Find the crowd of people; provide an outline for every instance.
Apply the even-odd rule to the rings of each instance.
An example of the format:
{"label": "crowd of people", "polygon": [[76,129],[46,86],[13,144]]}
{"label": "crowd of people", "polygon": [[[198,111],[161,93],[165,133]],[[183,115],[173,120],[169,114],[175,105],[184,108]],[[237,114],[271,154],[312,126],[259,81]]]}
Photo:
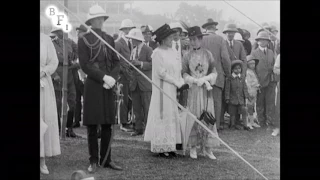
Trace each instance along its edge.
{"label": "crowd of people", "polygon": [[[226,129],[249,130],[267,127],[273,128],[272,136],[277,136],[280,132],[279,120],[280,122],[280,42],[276,37],[278,30],[274,27],[265,27],[258,32],[253,45],[249,40],[250,34],[247,30],[239,28],[234,24],[227,24],[223,30],[225,38],[216,34],[218,22],[210,18],[202,25],[202,29],[198,26],[189,27],[182,22],[175,22],[163,25],[154,31],[149,24],[137,28],[130,19],[123,20],[119,29],[119,34],[110,35],[102,30],[103,24],[109,17],[100,5],[94,5],[89,10],[85,24],[101,37],[118,52],[121,56],[107,46],[83,25],[77,28],[78,36],[78,43],[68,39],[66,44],[68,53],[67,103],[68,107],[66,130],[61,127],[63,65],[63,29],[53,29],[50,35],[41,34],[40,74],[41,104],[40,122],[41,126],[41,151],[40,169],[42,174],[49,174],[45,161],[45,157],[60,155],[59,135],[61,131],[66,131],[67,137],[75,138],[79,136],[73,132],[73,128],[79,127],[81,120],[83,125],[87,127],[87,132],[90,164],[87,171],[94,173],[98,165],[117,170],[123,170],[111,160],[110,142],[112,137],[112,125],[120,121],[120,130],[130,132],[132,136],[143,136],[145,141],[151,142],[151,152],[157,153],[162,157],[172,157],[179,156],[181,150],[190,150],[190,157],[197,159],[197,147],[200,146],[200,154],[212,159],[216,159],[213,153],[215,147],[220,145],[218,133]],[[193,114],[215,134],[214,136],[205,130],[188,115],[182,116],[183,112],[172,99],[173,98]],[[115,94],[115,84],[122,84],[122,103],[120,107],[120,117],[116,115]],[[204,112],[214,115],[214,122],[208,122],[201,118]],[[151,79],[154,85],[147,80],[141,73]],[[136,67],[140,72],[130,66],[126,60]],[[97,138],[101,138],[100,151]],[[184,127],[180,124],[184,119],[186,123]]]}

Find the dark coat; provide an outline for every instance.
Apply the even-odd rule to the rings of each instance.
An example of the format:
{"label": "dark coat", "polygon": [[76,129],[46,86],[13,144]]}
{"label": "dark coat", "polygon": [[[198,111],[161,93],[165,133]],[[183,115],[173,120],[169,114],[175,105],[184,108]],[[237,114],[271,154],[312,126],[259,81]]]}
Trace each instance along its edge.
{"label": "dark coat", "polygon": [[[115,42],[115,49],[123,56],[128,60],[130,60],[131,50],[124,39],[122,38],[121,38]],[[120,71],[122,82],[125,81],[129,81],[130,77],[128,70],[130,67],[130,65],[122,58],[120,58]]]}
{"label": "dark coat", "polygon": [[[142,61],[143,62],[143,66],[137,66],[139,70],[141,70],[145,75],[149,77],[149,79],[152,79],[152,59],[151,57],[153,50],[149,47],[145,45],[143,45],[139,54],[138,61]],[[142,91],[152,91],[152,84],[148,81],[139,73],[135,70],[133,70],[133,71],[130,83],[130,91],[134,91],[135,90],[138,85],[140,89]]]}
{"label": "dark coat", "polygon": [[231,63],[225,40],[220,36],[212,33],[207,36],[203,37],[202,45],[201,46],[211,52],[215,61],[214,62],[214,67],[216,67],[217,75],[218,73],[215,85],[220,88],[224,89],[225,81],[225,77],[227,77],[231,76]]}
{"label": "dark coat", "polygon": [[241,75],[241,78],[237,77],[236,78],[232,76],[231,78],[227,79],[226,84],[225,95],[225,99],[230,101],[228,102],[233,105],[245,105],[245,98],[246,100],[249,96],[247,86],[244,78]]}
{"label": "dark coat", "polygon": [[[274,52],[275,58],[279,53],[280,55],[280,45],[279,41],[275,41],[275,45],[272,45],[274,44],[270,41],[267,46],[268,49],[272,50],[273,54]],[[255,41],[252,46],[252,51],[257,49],[259,46],[257,42],[258,41]]]}
{"label": "dark coat", "polygon": [[[90,32],[78,40],[79,59],[81,68],[87,76],[84,86],[84,93],[83,116],[83,124],[86,125],[111,124],[115,124],[115,99],[112,88],[107,90],[103,86],[103,77],[106,75],[112,76],[116,80],[118,79],[119,75],[120,66],[119,61],[117,54],[105,45],[102,45],[100,53],[97,57],[93,62],[88,62],[91,58],[91,52],[89,47],[85,43],[83,39],[86,38],[89,43],[91,44],[95,43],[98,39],[95,35]],[[109,35],[99,29],[92,29],[100,36],[109,44],[114,48],[115,46],[114,39]],[[97,54],[98,50],[99,49],[92,49],[92,58]],[[106,54],[104,51],[104,46],[106,49]]]}
{"label": "dark coat", "polygon": [[234,40],[233,41],[233,49],[231,49],[228,42],[226,41],[227,48],[229,53],[229,55],[231,62],[235,60],[242,60],[243,62],[242,69],[242,73],[240,74],[244,77],[246,76],[247,64],[246,54],[242,43],[238,41]]}
{"label": "dark coat", "polygon": [[247,39],[243,42],[243,45],[245,49],[246,55],[250,55],[252,50],[252,46],[250,41]]}
{"label": "dark coat", "polygon": [[265,87],[268,86],[270,81],[271,81],[271,77],[273,73],[273,69],[275,62],[274,54],[273,54],[272,50],[268,49],[267,54],[266,56],[263,51],[260,50],[260,48],[256,48],[258,49],[253,50],[251,54],[254,58],[259,59],[259,62],[257,66],[256,67],[256,71],[261,87]]}
{"label": "dark coat", "polygon": [[156,42],[151,40],[149,43],[149,47],[153,48],[151,49],[153,50],[157,48],[158,47],[158,43],[156,43]]}

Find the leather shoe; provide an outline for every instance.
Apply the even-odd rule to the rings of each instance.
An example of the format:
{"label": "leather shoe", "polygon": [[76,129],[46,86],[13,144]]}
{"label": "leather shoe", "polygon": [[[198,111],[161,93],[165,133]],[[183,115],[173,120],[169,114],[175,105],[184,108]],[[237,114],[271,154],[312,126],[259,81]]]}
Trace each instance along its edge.
{"label": "leather shoe", "polygon": [[116,170],[122,171],[123,169],[119,166],[118,166],[113,162],[108,163],[110,164],[105,165],[105,167],[110,168]]}
{"label": "leather shoe", "polygon": [[76,123],[73,123],[72,127],[75,128],[76,128],[80,127],[80,123],[78,122],[74,122]]}
{"label": "leather shoe", "polygon": [[90,165],[88,168],[89,173],[95,173],[96,172],[97,164],[95,163],[91,164]]}
{"label": "leather shoe", "polygon": [[140,132],[136,131],[132,133],[131,136],[134,136],[143,135],[143,132]]}

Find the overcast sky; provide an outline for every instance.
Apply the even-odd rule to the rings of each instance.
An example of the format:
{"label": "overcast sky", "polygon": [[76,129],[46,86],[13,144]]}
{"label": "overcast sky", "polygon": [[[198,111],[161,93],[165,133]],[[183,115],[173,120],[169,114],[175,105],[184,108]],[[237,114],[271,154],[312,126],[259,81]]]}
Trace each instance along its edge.
{"label": "overcast sky", "polygon": [[[237,0],[228,0],[229,3],[245,14],[252,19],[259,23],[275,21],[276,22],[280,22],[280,0],[241,0],[243,1]],[[134,8],[138,8],[146,14],[158,14],[171,13],[175,13],[179,6],[182,1],[134,1],[133,6]],[[207,6],[208,10],[214,8],[214,9],[223,10],[223,19],[228,20],[229,17],[238,21],[242,23],[250,23],[251,21],[223,1],[221,0],[212,0],[210,1],[184,1],[191,5],[197,5],[195,4]]]}

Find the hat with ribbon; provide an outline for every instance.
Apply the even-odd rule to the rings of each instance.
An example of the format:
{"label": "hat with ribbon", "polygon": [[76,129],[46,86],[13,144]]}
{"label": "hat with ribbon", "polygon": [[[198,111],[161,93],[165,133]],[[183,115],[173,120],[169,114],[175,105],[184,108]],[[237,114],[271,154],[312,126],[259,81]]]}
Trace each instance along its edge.
{"label": "hat with ribbon", "polygon": [[231,69],[235,68],[234,67],[234,66],[239,65],[240,65],[242,68],[243,64],[242,60],[233,60],[231,63]]}
{"label": "hat with ribbon", "polygon": [[236,32],[234,38],[236,40],[241,41],[239,42],[244,42],[242,35],[238,32]]}
{"label": "hat with ribbon", "polygon": [[153,28],[149,25],[145,25],[141,26],[141,29],[142,33],[151,32],[152,34]]}
{"label": "hat with ribbon", "polygon": [[208,26],[213,25],[217,26],[218,24],[218,22],[215,22],[212,18],[208,18],[206,23],[202,25],[203,30],[204,29]]}
{"label": "hat with ribbon", "polygon": [[88,30],[85,26],[81,24],[80,26],[76,28],[77,31],[82,32],[87,32]]}
{"label": "hat with ribbon", "polygon": [[192,26],[194,27],[190,27],[188,30],[188,37],[197,36],[204,36],[209,34],[203,34],[200,27],[198,26]]}
{"label": "hat with ribbon", "polygon": [[91,20],[98,17],[104,17],[104,21],[110,17],[106,14],[106,13],[104,9],[100,6],[96,4],[97,5],[93,5],[89,10],[89,13],[87,14],[87,18],[85,22],[86,25],[90,25],[90,20]]}
{"label": "hat with ribbon", "polygon": [[248,55],[247,58],[247,64],[249,64],[255,62],[255,66],[256,65],[259,63],[259,59],[256,58],[252,55]]}
{"label": "hat with ribbon", "polygon": [[262,32],[259,32],[258,36],[254,39],[257,41],[262,40],[266,40],[270,41],[270,37],[268,33],[269,32],[264,31],[260,31]]}
{"label": "hat with ribbon", "polygon": [[172,34],[176,32],[175,31],[171,29],[169,25],[167,24],[165,24],[163,25],[156,30],[156,31],[151,34],[156,36],[155,40],[156,42],[160,42]]}
{"label": "hat with ribbon", "polygon": [[128,34],[129,35],[124,35],[129,39],[134,39],[139,41],[143,41],[141,42],[145,41],[144,37],[141,30],[142,29],[136,28],[132,29],[131,29]]}
{"label": "hat with ribbon", "polygon": [[238,30],[236,24],[234,24],[228,23],[230,24],[226,24],[223,31],[224,35],[226,32],[238,32]]}
{"label": "hat with ribbon", "polygon": [[132,20],[128,19],[124,19],[121,23],[121,25],[119,29],[120,30],[124,29],[125,28],[135,28],[134,24],[133,24]]}

